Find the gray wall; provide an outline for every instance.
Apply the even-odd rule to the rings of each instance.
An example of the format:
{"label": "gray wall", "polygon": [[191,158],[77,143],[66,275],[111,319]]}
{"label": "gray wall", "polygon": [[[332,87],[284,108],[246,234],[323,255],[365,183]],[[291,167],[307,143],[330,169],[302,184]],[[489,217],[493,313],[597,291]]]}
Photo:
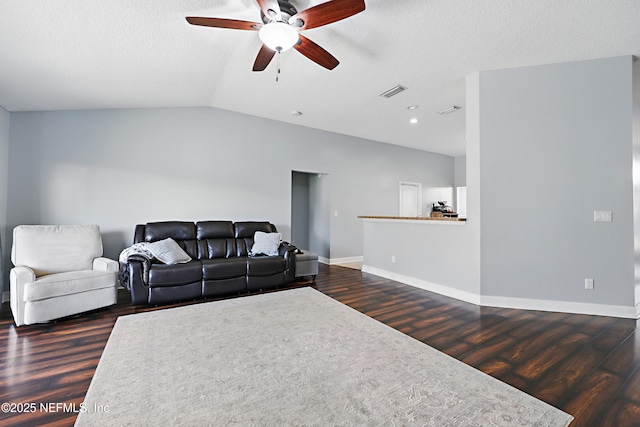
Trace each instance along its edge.
{"label": "gray wall", "polygon": [[455,177],[454,180],[455,187],[466,186],[467,182],[466,175],[466,156],[459,156],[454,158]]}
{"label": "gray wall", "polygon": [[[482,295],[630,306],[633,302],[634,264],[632,107],[633,103],[632,56],[484,72],[480,73],[480,146]],[[613,211],[613,223],[593,222],[594,210]],[[595,278],[595,290],[589,291],[584,289],[584,278]]]}
{"label": "gray wall", "polygon": [[124,110],[11,113],[8,206],[6,230],[23,223],[43,224],[96,223],[101,226],[106,256],[114,257],[130,243],[135,223],[171,219],[198,220],[202,219],[269,220],[275,223],[287,240],[290,236],[291,194],[291,171],[324,171],[330,175],[330,187],[327,191],[331,211],[338,210],[339,216],[330,216],[330,253],[332,258],[362,256],[362,224],[357,215],[395,215],[398,207],[398,181],[422,182],[424,186],[453,186],[453,157],[389,145],[210,108]]}
{"label": "gray wall", "polygon": [[7,111],[0,107],[0,277],[4,277],[4,273],[5,267],[3,254],[9,254],[9,248],[6,244],[7,240],[6,234],[7,214],[8,171],[9,163],[9,144],[10,139],[9,135],[10,115]]}
{"label": "gray wall", "polygon": [[[314,174],[309,177],[310,214],[309,219],[309,250],[315,253],[320,257],[330,260],[332,251],[332,241],[338,243],[338,236],[332,239],[331,224],[331,176],[327,174]],[[337,245],[333,250],[333,252],[341,252],[340,248]],[[338,225],[338,217],[336,217],[334,223]]]}
{"label": "gray wall", "polygon": [[635,269],[635,303],[637,311],[640,316],[640,266],[640,236],[640,64],[637,58],[634,58],[633,69],[633,143],[633,174],[634,208],[634,228],[635,264],[637,267]]}

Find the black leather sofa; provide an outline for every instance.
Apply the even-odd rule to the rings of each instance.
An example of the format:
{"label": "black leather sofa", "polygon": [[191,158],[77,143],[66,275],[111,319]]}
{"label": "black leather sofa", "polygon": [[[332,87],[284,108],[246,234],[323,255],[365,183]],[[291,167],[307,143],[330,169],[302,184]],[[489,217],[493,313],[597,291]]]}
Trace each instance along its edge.
{"label": "black leather sofa", "polygon": [[286,242],[281,243],[278,249],[279,256],[250,256],[255,231],[270,232],[277,232],[276,227],[268,222],[201,221],[196,223],[180,221],[150,222],[135,227],[134,243],[159,241],[168,238],[175,240],[193,260],[187,263],[168,265],[137,255],[130,255],[126,263],[121,266],[121,281],[124,287],[130,291],[133,304],[161,304],[182,300],[225,295],[278,287],[295,281],[295,255],[296,247]]}

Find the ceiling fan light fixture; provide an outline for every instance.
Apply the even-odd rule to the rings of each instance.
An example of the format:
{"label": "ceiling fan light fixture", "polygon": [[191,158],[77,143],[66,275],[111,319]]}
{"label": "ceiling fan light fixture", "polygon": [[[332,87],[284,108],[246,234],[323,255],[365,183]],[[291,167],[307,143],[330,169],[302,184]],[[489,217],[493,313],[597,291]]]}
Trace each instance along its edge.
{"label": "ceiling fan light fixture", "polygon": [[259,31],[259,37],[263,44],[275,51],[281,52],[289,49],[295,45],[298,42],[299,38],[298,32],[294,28],[287,24],[282,22],[272,22],[264,25]]}

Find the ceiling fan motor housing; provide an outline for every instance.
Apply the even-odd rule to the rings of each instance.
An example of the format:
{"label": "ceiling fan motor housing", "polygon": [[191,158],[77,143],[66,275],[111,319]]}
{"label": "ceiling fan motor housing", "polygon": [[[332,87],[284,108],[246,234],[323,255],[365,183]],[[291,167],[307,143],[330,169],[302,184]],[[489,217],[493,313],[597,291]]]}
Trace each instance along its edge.
{"label": "ceiling fan motor housing", "polygon": [[[284,0],[277,0],[280,8],[282,18],[282,22],[288,23],[291,17],[298,13],[297,9],[288,1]],[[264,24],[274,21],[270,17],[266,16],[261,10],[260,12],[261,18]]]}

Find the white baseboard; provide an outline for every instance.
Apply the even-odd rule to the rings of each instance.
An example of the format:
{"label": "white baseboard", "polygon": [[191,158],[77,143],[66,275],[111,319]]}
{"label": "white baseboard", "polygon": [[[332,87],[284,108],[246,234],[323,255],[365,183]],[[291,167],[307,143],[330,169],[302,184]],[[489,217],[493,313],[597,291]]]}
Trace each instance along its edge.
{"label": "white baseboard", "polygon": [[486,296],[481,296],[481,305],[494,307],[557,312],[604,316],[635,319],[639,318],[635,307],[631,307],[611,305],[549,300],[544,300],[506,297]]}
{"label": "white baseboard", "polygon": [[368,273],[388,279],[392,280],[446,296],[477,305],[480,305],[480,296],[473,293],[460,290],[450,287],[419,279],[408,276],[369,266],[363,264],[362,271]]}
{"label": "white baseboard", "polygon": [[330,263],[331,265],[340,264],[363,262],[365,257],[361,256],[357,256],[355,257],[334,258],[330,259]]}
{"label": "white baseboard", "polygon": [[331,258],[331,259],[319,256],[318,261],[323,264],[332,265],[350,263],[359,262],[363,262],[364,258],[363,256],[350,257],[338,258]]}
{"label": "white baseboard", "polygon": [[488,306],[492,307],[559,312],[636,319],[640,318],[640,312],[634,307],[574,302],[520,298],[504,297],[480,295],[460,290],[454,288],[391,272],[390,271],[369,266],[364,264],[361,271],[419,288],[480,306]]}

